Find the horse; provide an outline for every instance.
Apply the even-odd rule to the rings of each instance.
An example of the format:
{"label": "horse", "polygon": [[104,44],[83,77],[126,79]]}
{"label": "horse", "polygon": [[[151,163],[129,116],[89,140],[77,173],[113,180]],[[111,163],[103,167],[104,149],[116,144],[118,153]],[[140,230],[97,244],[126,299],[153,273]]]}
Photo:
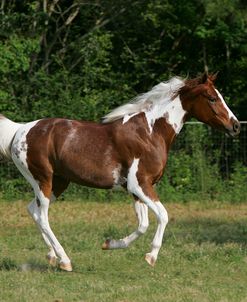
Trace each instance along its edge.
{"label": "horse", "polygon": [[138,222],[138,227],[134,232],[122,239],[107,239],[102,246],[103,250],[127,248],[130,244],[146,232],[149,225],[148,209],[153,211],[157,219],[157,228],[152,243],[151,252],[145,255],[145,259],[151,266],[155,265],[162,242],[165,229],[168,222],[168,214],[155,191],[154,186],[162,177],[171,145],[187,120],[193,117],[202,122],[227,133],[231,137],[240,133],[240,122],[228,107],[219,91],[213,86],[217,76],[205,74],[199,77],[191,79],[185,79],[178,77],[173,77],[166,82],[161,82],[146,93],[139,95],[128,103],[121,106],[104,116],[101,122],[84,121],[59,118],[45,118],[22,124],[11,121],[3,115],[0,116],[0,154],[13,162],[32,187],[34,192],[34,198],[27,207],[28,211],[38,227],[49,250],[46,257],[50,265],[54,266],[59,265],[60,269],[66,271],[72,271],[71,260],[55,236],[49,224],[48,211],[50,203],[60,196],[71,182],[86,186],[97,188],[111,189],[117,186],[121,186],[133,196],[134,206]]}

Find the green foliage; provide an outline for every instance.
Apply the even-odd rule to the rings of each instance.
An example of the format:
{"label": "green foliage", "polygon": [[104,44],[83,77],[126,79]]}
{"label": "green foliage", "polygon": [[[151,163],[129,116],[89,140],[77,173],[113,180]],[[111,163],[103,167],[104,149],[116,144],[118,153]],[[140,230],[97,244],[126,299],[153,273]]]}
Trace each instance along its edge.
{"label": "green foliage", "polygon": [[31,187],[23,177],[17,177],[19,178],[14,178],[7,180],[8,179],[3,179],[3,182],[1,182],[1,194],[2,198],[9,200],[17,199],[20,198],[21,195],[23,198],[29,196],[29,195],[32,191]]}
{"label": "green foliage", "polygon": [[[48,117],[65,117],[77,119],[98,120],[109,111],[139,93],[146,91],[157,82],[165,80],[172,75],[193,76],[201,72],[208,67],[211,72],[220,70],[218,85],[224,93],[226,99],[240,119],[246,120],[247,84],[246,80],[247,64],[247,9],[243,1],[235,0],[178,1],[154,0],[135,1],[131,0],[75,1],[25,1],[1,1],[0,11],[0,112],[15,121],[25,121]],[[158,188],[164,200],[180,200],[197,199],[200,192],[201,198],[219,199],[226,185],[221,176],[219,155],[202,128],[195,128],[184,131],[186,148],[171,153],[165,178]],[[2,170],[0,185],[3,192],[11,197],[14,191],[21,192],[22,182],[15,173]],[[231,178],[227,184],[232,200],[246,199],[241,194],[242,190],[238,184],[243,183],[243,175],[237,169],[232,171]],[[115,194],[101,192],[97,193],[90,189],[75,189],[71,187],[71,195],[79,191],[88,196],[94,196],[99,200],[112,198]]]}
{"label": "green foliage", "polygon": [[[224,191],[224,182],[221,174],[218,159],[219,161],[221,155],[219,148],[213,148],[213,139],[211,134],[208,134],[208,128],[202,125],[186,125],[181,134],[171,151],[165,175],[166,181],[159,184],[159,190],[164,200],[175,201],[204,200],[217,200],[221,199],[221,195]],[[224,193],[225,200],[230,200]]]}
{"label": "green foliage", "polygon": [[247,185],[246,187],[247,179],[247,167],[238,162],[238,163],[235,164],[233,173],[231,175],[230,179],[226,182],[225,193],[224,195],[223,193],[223,198],[227,195],[229,199],[233,202],[246,201],[247,199]]}
{"label": "green foliage", "polygon": [[57,1],[45,1],[42,6],[39,1],[3,1],[1,8],[0,73],[0,111],[11,117],[22,120],[47,116],[71,116],[97,120],[109,110],[139,92],[143,92],[159,81],[167,79],[171,74],[184,75],[190,74],[194,75],[202,71],[207,65],[211,71],[220,70],[222,73],[219,84],[230,98],[234,96],[234,108],[243,120],[246,95],[246,84],[245,77],[247,65],[246,55],[247,51],[246,37],[247,29],[246,7],[239,1],[201,1],[194,0],[173,2],[156,0],[134,1],[118,1],[108,0],[85,3],[79,1],[74,3]]}
{"label": "green foliage", "polygon": [[39,44],[37,40],[31,38],[27,39],[23,37],[19,37],[16,35],[11,35],[8,39],[0,43],[0,72],[1,76],[8,75],[16,76],[16,74],[29,70],[30,64],[30,56],[34,54],[39,52]]}

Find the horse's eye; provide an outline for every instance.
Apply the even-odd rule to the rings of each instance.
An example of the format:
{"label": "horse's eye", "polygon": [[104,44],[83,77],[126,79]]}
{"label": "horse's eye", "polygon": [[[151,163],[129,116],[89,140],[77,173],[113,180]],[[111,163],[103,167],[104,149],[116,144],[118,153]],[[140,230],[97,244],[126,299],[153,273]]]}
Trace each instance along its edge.
{"label": "horse's eye", "polygon": [[211,103],[215,103],[217,99],[214,97],[211,96],[208,98]]}

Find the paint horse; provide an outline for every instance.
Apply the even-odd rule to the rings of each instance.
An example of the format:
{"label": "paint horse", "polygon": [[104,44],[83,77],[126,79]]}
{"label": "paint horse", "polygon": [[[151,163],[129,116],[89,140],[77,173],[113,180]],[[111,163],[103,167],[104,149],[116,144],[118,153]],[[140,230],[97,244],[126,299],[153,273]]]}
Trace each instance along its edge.
{"label": "paint horse", "polygon": [[172,143],[186,121],[192,117],[213,127],[222,130],[231,136],[237,135],[240,131],[240,125],[237,119],[227,106],[221,94],[214,86],[216,76],[210,75],[204,75],[199,78],[185,80],[175,77],[154,87],[148,92],[136,97],[133,101],[114,110],[104,117],[102,123],[55,118],[46,118],[23,124],[12,122],[1,114],[0,119],[0,154],[12,160],[34,190],[35,197],[28,206],[28,210],[40,230],[49,251],[47,258],[51,265],[55,265],[58,260],[61,270],[72,271],[71,261],[51,229],[48,218],[48,210],[50,203],[54,200],[66,189],[70,182],[92,187],[109,189],[120,185],[133,195],[135,201],[134,206],[138,221],[138,227],[134,232],[122,239],[117,240],[111,239],[106,240],[102,247],[104,250],[126,248],[141,235],[145,233],[149,225],[148,214],[148,208],[153,211],[157,219],[157,229],[153,239],[151,252],[146,254],[145,260],[153,266],[156,261],[162,242],[164,231],[168,221],[168,214],[155,191],[154,186],[162,177],[167,160],[169,150]]}

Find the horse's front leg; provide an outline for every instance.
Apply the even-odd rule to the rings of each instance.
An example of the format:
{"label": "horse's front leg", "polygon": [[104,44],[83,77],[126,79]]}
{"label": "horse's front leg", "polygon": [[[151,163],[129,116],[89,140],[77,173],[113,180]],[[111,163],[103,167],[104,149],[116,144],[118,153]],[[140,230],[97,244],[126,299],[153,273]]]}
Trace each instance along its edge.
{"label": "horse's front leg", "polygon": [[149,178],[142,177],[142,173],[138,177],[139,165],[139,159],[134,159],[132,164],[129,170],[127,187],[129,192],[130,192],[136,196],[146,204],[154,213],[157,219],[158,224],[157,229],[152,244],[152,248],[151,252],[146,254],[145,260],[151,265],[154,266],[158,256],[159,251],[161,247],[165,228],[168,222],[168,214],[165,208],[161,203],[157,195],[152,186],[153,185],[145,180]]}
{"label": "horse's front leg", "polygon": [[139,200],[137,200],[134,205],[135,210],[137,218],[138,218],[138,228],[134,232],[122,239],[118,240],[111,239],[107,239],[102,246],[102,249],[106,250],[111,249],[116,249],[127,248],[131,243],[137,239],[146,232],[147,229],[149,224],[148,213],[148,207],[144,203]]}
{"label": "horse's front leg", "polygon": [[164,206],[159,201],[154,203],[157,209],[157,212],[155,212],[158,223],[157,231],[156,231],[152,244],[152,248],[151,252],[146,254],[145,259],[151,266],[154,266],[158,256],[159,251],[162,245],[162,242],[165,229],[168,222],[168,214]]}

